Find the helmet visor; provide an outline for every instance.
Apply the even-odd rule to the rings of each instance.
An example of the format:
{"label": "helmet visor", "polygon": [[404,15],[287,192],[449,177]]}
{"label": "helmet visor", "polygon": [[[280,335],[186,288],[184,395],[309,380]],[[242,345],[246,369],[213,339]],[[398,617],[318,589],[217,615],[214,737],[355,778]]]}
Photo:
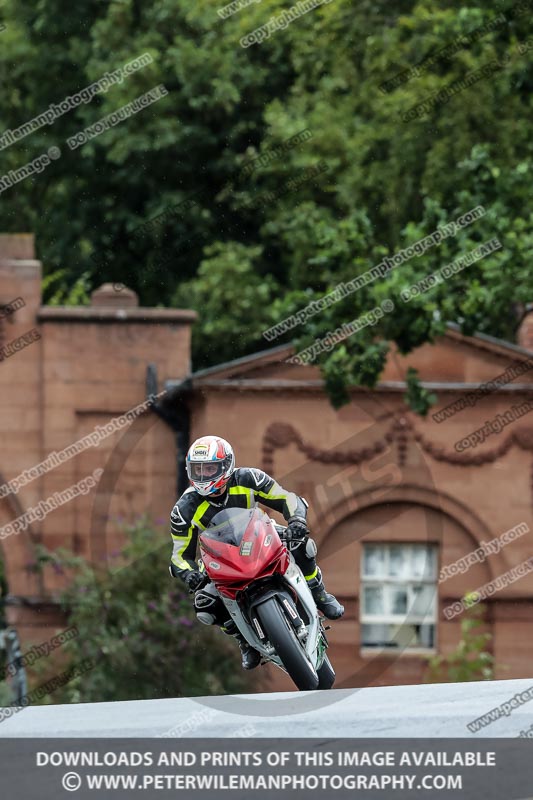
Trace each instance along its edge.
{"label": "helmet visor", "polygon": [[188,463],[189,471],[189,479],[200,482],[205,481],[215,481],[223,475],[225,470],[225,461],[204,461],[198,462],[192,461]]}

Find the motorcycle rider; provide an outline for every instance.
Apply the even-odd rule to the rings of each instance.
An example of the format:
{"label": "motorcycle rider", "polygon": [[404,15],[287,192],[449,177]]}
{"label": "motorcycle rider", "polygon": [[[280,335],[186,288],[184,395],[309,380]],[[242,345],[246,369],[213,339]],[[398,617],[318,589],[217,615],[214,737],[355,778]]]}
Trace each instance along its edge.
{"label": "motorcycle rider", "polygon": [[198,438],[189,448],[186,459],[186,470],[191,485],[177,501],[171,513],[171,532],[173,547],[169,574],[184,580],[190,592],[195,591],[194,606],[199,620],[207,624],[217,624],[226,633],[235,637],[239,644],[243,669],[252,669],[260,664],[261,656],[246,640],[232,620],[214,585],[208,577],[202,562],[198,565],[195,561],[199,531],[204,530],[219,510],[232,507],[251,508],[260,503],[283,514],[288,526],[283,534],[286,541],[291,543],[291,551],[307,582],[318,609],[330,620],[343,616],[344,608],[333,595],[326,592],[320,571],[315,560],[316,546],[309,533],[306,523],[308,504],[304,499],[284,489],[272,478],[258,468],[235,468],[234,452],[229,442],[218,436],[209,435]]}

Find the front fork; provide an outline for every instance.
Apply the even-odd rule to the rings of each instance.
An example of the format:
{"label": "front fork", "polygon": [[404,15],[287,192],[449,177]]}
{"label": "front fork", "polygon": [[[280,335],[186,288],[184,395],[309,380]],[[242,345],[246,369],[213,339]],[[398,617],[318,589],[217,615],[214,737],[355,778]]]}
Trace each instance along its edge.
{"label": "front fork", "polygon": [[[318,613],[314,599],[301,570],[295,562],[294,557],[290,553],[290,563],[281,581],[278,577],[277,585],[272,585],[264,591],[258,586],[261,603],[275,595],[279,597],[288,619],[311,661],[319,668],[322,663],[328,643],[322,619]],[[240,602],[220,595],[232,619],[251,646],[267,657],[274,655],[276,650],[267,641],[256,613],[254,610],[257,605],[251,597],[250,607],[243,612]],[[303,619],[294,599],[293,593],[297,595],[299,601],[307,618],[307,622]]]}

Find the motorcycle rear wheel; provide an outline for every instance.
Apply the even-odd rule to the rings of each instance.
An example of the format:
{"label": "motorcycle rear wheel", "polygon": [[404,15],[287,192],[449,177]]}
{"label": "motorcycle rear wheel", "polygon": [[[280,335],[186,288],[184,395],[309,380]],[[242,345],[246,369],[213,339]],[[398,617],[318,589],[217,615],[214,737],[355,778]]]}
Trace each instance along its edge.
{"label": "motorcycle rear wheel", "polygon": [[276,598],[272,597],[257,607],[257,612],[262,626],[270,642],[275,649],[289,675],[299,690],[309,691],[316,690],[319,685],[319,676],[308,659],[292,626],[281,609]]}
{"label": "motorcycle rear wheel", "polygon": [[318,688],[324,690],[331,689],[335,681],[336,674],[327,656],[325,656],[322,664],[317,671],[319,682]]}

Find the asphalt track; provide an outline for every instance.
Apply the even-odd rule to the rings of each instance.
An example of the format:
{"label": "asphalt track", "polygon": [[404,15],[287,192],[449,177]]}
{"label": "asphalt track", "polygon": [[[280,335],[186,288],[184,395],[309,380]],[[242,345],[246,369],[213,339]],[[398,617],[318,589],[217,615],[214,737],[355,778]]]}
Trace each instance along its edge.
{"label": "asphalt track", "polygon": [[533,701],[513,701],[516,706],[473,734],[466,724],[509,701],[517,694],[533,688],[532,679],[485,682],[334,690],[303,693],[296,692],[209,697],[165,699],[89,704],[36,706],[24,708],[0,723],[0,737],[95,737],[248,737],[363,737],[367,738],[394,737],[516,737],[533,725]]}

